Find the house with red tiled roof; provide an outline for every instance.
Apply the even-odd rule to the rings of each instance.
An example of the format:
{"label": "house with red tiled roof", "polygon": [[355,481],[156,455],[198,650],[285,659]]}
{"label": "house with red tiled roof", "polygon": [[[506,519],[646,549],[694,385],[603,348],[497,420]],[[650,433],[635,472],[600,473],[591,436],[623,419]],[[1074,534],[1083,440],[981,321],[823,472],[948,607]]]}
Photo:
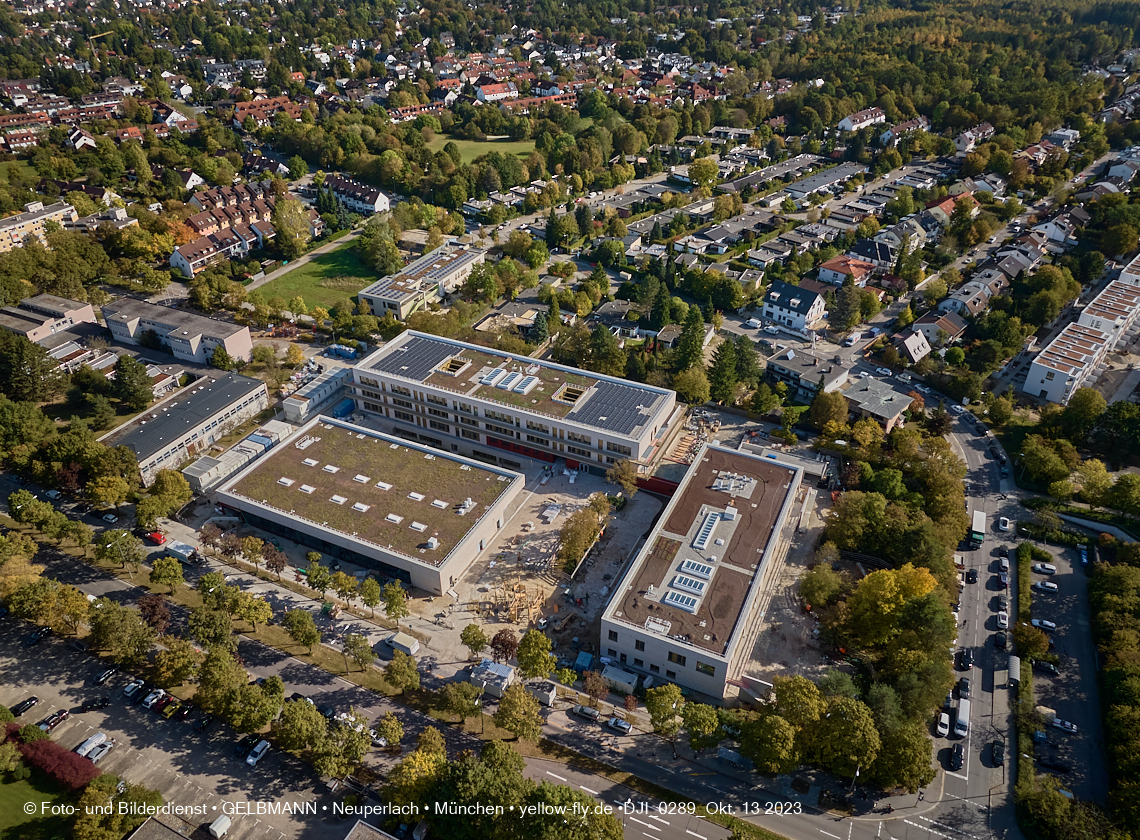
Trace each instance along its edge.
{"label": "house with red tiled roof", "polygon": [[875,266],[871,263],[846,255],[839,255],[821,264],[819,268],[819,280],[841,286],[849,276],[857,286],[864,287],[874,271]]}

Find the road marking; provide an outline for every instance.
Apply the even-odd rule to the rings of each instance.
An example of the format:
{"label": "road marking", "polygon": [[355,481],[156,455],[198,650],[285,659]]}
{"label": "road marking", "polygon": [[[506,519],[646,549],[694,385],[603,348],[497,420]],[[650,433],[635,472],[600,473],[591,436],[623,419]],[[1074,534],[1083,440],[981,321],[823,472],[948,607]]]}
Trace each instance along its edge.
{"label": "road marking", "polygon": [[[646,827],[652,829],[656,831],[660,831],[660,827],[641,821],[636,818],[631,816],[630,820]],[[650,834],[646,836],[651,836]]]}
{"label": "road marking", "polygon": [[669,821],[659,816],[652,815],[648,818],[658,821],[666,825],[671,825]]}
{"label": "road marking", "polygon": [[597,791],[592,790],[582,785],[579,785],[580,789],[592,795],[597,796],[599,795]]}
{"label": "road marking", "polygon": [[703,835],[698,834],[690,830],[686,829],[685,830],[686,833],[694,837],[699,838],[699,840],[707,840],[707,838]]}
{"label": "road marking", "polygon": [[838,836],[822,830],[823,829],[818,829],[821,833],[829,837],[835,838],[835,840],[841,840]]}
{"label": "road marking", "polygon": [[974,840],[980,840],[979,836],[961,830],[945,824],[943,824],[929,818],[920,816],[919,819],[938,827],[967,837],[974,838]]}
{"label": "road marking", "polygon": [[958,778],[964,781],[968,781],[968,777],[954,772],[945,771],[944,775],[951,777]]}
{"label": "road marking", "polygon": [[568,780],[564,777],[560,776],[549,771],[546,771],[546,774],[558,780],[564,782]]}
{"label": "road marking", "polygon": [[945,794],[950,798],[957,800],[965,804],[970,804],[984,810],[988,809],[988,805],[973,801],[973,800],[949,794]]}

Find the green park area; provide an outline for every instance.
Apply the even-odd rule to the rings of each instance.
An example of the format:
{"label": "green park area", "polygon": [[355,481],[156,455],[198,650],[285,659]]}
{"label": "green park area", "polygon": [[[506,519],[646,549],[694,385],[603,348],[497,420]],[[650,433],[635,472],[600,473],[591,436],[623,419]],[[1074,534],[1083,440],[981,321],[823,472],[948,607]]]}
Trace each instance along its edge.
{"label": "green park area", "polygon": [[302,297],[310,309],[315,306],[329,307],[349,297],[377,279],[377,273],[363,262],[354,247],[357,240],[353,239],[328,252],[319,255],[258,289],[266,299],[280,297],[287,301],[297,296]]}
{"label": "green park area", "polygon": [[493,140],[480,141],[461,139],[455,139],[445,135],[438,135],[427,146],[433,152],[442,151],[448,142],[453,142],[459,147],[462,163],[470,163],[482,155],[495,151],[505,154],[515,154],[525,159],[534,149],[535,145],[533,140],[515,141],[497,139]]}
{"label": "green park area", "polygon": [[0,786],[0,840],[39,840],[65,836],[68,822],[67,817],[35,814],[29,816],[25,811],[26,803],[34,803],[39,810],[41,803],[46,803],[49,809],[55,803],[64,804],[61,791],[49,782],[36,779],[36,775],[24,780],[13,780],[10,775]]}

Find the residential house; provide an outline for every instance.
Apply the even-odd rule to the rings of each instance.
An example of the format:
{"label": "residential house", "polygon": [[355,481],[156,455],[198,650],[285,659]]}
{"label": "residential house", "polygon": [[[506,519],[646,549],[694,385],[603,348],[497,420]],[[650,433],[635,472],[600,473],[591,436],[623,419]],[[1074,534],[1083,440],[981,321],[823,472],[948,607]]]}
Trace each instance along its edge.
{"label": "residential house", "polygon": [[897,252],[894,246],[887,242],[882,242],[871,239],[861,239],[846,252],[846,256],[872,265],[875,271],[882,273],[892,271],[897,261]]}
{"label": "residential house", "polygon": [[246,225],[240,225],[235,227],[229,227],[202,237],[176,248],[169,259],[171,267],[181,272],[185,278],[190,279],[210,265],[225,258],[241,259],[248,255],[249,251],[262,245],[262,236],[258,235],[258,230]]}
{"label": "residential house", "polygon": [[868,417],[874,420],[888,433],[901,424],[904,420],[903,415],[913,402],[913,398],[895,389],[891,382],[870,377],[856,380],[849,389],[843,392],[852,414],[858,419]]}
{"label": "residential house", "polygon": [[837,285],[843,285],[850,276],[857,286],[864,287],[875,271],[875,266],[871,263],[844,254],[834,257],[820,265],[818,275],[821,281]]}
{"label": "residential house", "polygon": [[933,311],[924,315],[914,322],[912,326],[914,330],[923,334],[932,347],[953,343],[964,333],[967,327],[967,322],[956,312],[947,312]]}
{"label": "residential house", "polygon": [[851,114],[840,120],[837,126],[839,130],[849,132],[856,131],[869,126],[886,122],[886,116],[880,108],[872,107]]}
{"label": "residential house", "polygon": [[80,128],[76,128],[67,135],[66,144],[69,148],[79,151],[86,149],[94,150],[97,146],[95,138],[91,133],[84,129]]}
{"label": "residential house", "polygon": [[338,175],[327,175],[324,181],[323,187],[331,191],[335,198],[350,211],[364,215],[372,215],[376,213],[385,212],[390,209],[388,197],[378,188],[358,182],[350,178]]}
{"label": "residential house", "polygon": [[938,310],[942,312],[954,312],[960,315],[976,316],[986,309],[991,298],[1009,287],[1009,278],[997,268],[981,272],[962,285],[938,305]]}
{"label": "residential house", "polygon": [[1070,323],[1031,360],[1022,391],[1030,396],[1058,404],[1066,404],[1071,396],[1088,381],[1095,378],[1112,344],[1112,335],[1078,323]]}
{"label": "residential house", "polygon": [[1078,230],[1088,224],[1091,218],[1087,211],[1079,207],[1073,207],[1059,213],[1051,218],[1033,226],[1032,230],[1044,233],[1050,241],[1064,245],[1072,245],[1076,243]]}
{"label": "residential house", "polygon": [[943,226],[948,226],[959,202],[964,202],[969,208],[971,218],[977,216],[980,211],[981,204],[968,192],[957,196],[947,196],[930,200],[926,204],[926,210]]}
{"label": "residential house", "polygon": [[237,104],[234,109],[233,124],[236,128],[242,127],[246,118],[251,117],[259,127],[269,125],[277,114],[282,112],[294,120],[299,120],[301,116],[302,106],[291,101],[287,95],[269,98],[257,99]]}
{"label": "residential house", "polygon": [[886,148],[892,148],[898,145],[902,138],[913,133],[927,131],[930,126],[929,120],[924,115],[895,125],[883,132],[880,136],[880,145]]}
{"label": "residential house", "polygon": [[810,403],[820,391],[829,393],[840,389],[850,381],[851,370],[836,359],[829,361],[803,350],[789,349],[780,352],[768,360],[766,367],[766,377],[775,383],[784,382],[787,386],[790,397],[798,402]]}
{"label": "residential house", "polygon": [[819,293],[776,280],[766,290],[762,304],[762,313],[765,318],[799,332],[806,332],[818,326],[825,314],[825,300]]}
{"label": "residential house", "polygon": [[973,150],[978,143],[984,142],[994,135],[994,127],[988,123],[982,123],[959,134],[954,140],[954,145],[958,152],[965,153]]}
{"label": "residential house", "polygon": [[931,346],[923,332],[912,329],[898,334],[893,337],[893,343],[897,352],[911,364],[916,363],[931,353]]}

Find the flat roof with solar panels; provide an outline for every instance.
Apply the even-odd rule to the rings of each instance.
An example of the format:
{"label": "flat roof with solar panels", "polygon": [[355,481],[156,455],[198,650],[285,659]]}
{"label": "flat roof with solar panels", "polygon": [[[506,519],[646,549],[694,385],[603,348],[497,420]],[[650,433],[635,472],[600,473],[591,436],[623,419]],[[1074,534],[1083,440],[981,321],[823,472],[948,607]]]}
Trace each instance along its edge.
{"label": "flat roof with solar panels", "polygon": [[[408,330],[362,361],[353,370],[360,408],[394,418],[399,410],[413,407],[409,400],[426,402],[422,426],[436,430],[448,420],[457,424],[451,430],[457,437],[462,414],[488,418],[498,424],[498,435],[506,431],[505,422],[539,440],[516,439],[541,447],[564,440],[589,447],[586,456],[596,449],[638,459],[644,457],[676,408],[676,394],[668,390]],[[595,431],[599,436],[574,435],[581,430]]]}
{"label": "flat roof with solar panels", "polygon": [[[423,586],[414,573],[416,568],[440,570],[452,563],[449,575],[458,577],[453,560],[464,570],[485,546],[473,544],[473,536],[482,530],[492,534],[500,527],[505,507],[522,486],[523,476],[345,422],[323,417],[311,421],[219,488],[216,499],[225,506],[240,511],[249,523],[359,564],[359,560],[336,548],[413,571],[405,580],[441,595],[439,587]],[[440,576],[429,572],[424,577],[429,580]],[[282,533],[282,527],[302,536]]]}
{"label": "flat roof with solar panels", "polygon": [[779,535],[793,504],[803,474],[799,467],[768,457],[709,444],[698,454],[608,605],[602,617],[601,652],[620,661],[623,668],[688,687],[715,699],[723,699],[727,682],[738,677],[750,645],[745,643],[765,570],[780,543]]}

